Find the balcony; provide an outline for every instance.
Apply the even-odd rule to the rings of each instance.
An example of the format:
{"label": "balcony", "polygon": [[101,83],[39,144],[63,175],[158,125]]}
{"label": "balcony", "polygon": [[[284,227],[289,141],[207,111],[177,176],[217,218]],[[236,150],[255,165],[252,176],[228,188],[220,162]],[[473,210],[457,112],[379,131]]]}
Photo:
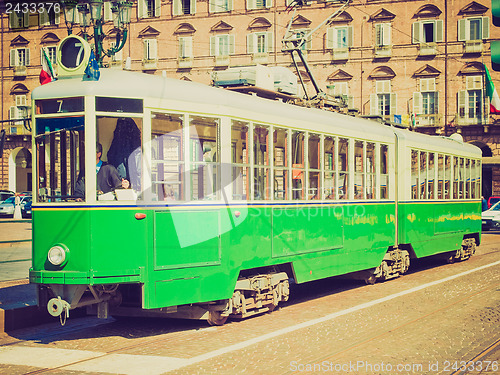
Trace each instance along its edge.
{"label": "balcony", "polygon": [[348,60],[349,56],[349,49],[347,48],[334,48],[332,51],[332,60]]}
{"label": "balcony", "polygon": [[379,45],[374,47],[374,57],[377,58],[386,58],[391,57],[392,53],[392,46],[390,45]]}
{"label": "balcony", "polygon": [[183,57],[179,57],[178,62],[178,68],[181,69],[187,69],[192,68],[193,64],[193,57],[191,56],[187,56]]}
{"label": "balcony", "polygon": [[215,56],[215,66],[220,67],[229,66],[230,64],[230,56],[228,55],[222,55],[218,56]]}
{"label": "balcony", "polygon": [[418,127],[426,127],[424,126],[433,127],[439,127],[443,126],[443,115],[441,114],[418,114],[414,117],[416,117],[415,121],[415,125]]}
{"label": "balcony", "polygon": [[421,43],[419,46],[419,56],[433,56],[437,54],[437,44],[435,43]]}
{"label": "balcony", "polygon": [[27,75],[27,67],[25,66],[14,66],[14,76],[19,77],[26,77]]}
{"label": "balcony", "polygon": [[153,59],[149,60],[143,60],[142,65],[142,69],[145,70],[153,70],[157,69],[157,59]]}
{"label": "balcony", "polygon": [[482,53],[483,51],[483,44],[482,40],[471,40],[469,41],[465,41],[463,47],[463,53]]}
{"label": "balcony", "polygon": [[265,64],[269,63],[269,54],[267,53],[255,53],[252,55],[252,59],[253,63],[258,64]]}

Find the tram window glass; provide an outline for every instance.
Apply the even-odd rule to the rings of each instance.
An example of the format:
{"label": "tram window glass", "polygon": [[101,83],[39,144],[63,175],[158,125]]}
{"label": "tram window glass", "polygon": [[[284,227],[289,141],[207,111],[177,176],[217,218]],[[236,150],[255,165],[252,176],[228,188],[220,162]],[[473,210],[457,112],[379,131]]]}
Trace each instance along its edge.
{"label": "tram window glass", "polygon": [[364,199],[364,175],[365,169],[364,146],[364,141],[355,141],[355,162],[354,169],[355,167],[354,184],[354,199]]}
{"label": "tram window glass", "polygon": [[331,137],[324,137],[324,181],[323,183],[324,199],[335,199],[335,138]]}
{"label": "tram window glass", "polygon": [[458,157],[453,157],[453,172],[454,177],[453,188],[453,199],[459,199],[460,194],[459,193],[459,173],[460,175],[459,168],[459,164]]}
{"label": "tram window glass", "polygon": [[427,180],[428,156],[427,152],[420,152],[420,181],[419,179],[420,185],[420,194],[419,199],[427,199]]}
{"label": "tram window glass", "polygon": [[249,134],[249,130],[248,123],[232,120],[231,129],[232,155],[232,189],[233,199],[238,200],[247,200],[249,197],[248,191],[249,185],[249,156],[248,152]]}
{"label": "tram window glass", "polygon": [[434,199],[434,190],[435,168],[435,154],[431,152],[431,153],[428,154],[428,166],[427,195],[428,199]]}
{"label": "tram window glass", "polygon": [[288,151],[288,137],[289,131],[285,129],[275,128],[274,131],[273,145],[274,155],[274,198],[279,200],[288,199]]}
{"label": "tram window glass", "polygon": [[388,192],[389,185],[388,166],[388,145],[381,145],[380,148],[380,199],[389,199]]}
{"label": "tram window glass", "polygon": [[411,185],[412,191],[411,198],[414,199],[418,199],[419,197],[419,185],[420,187],[419,180],[419,154],[417,150],[411,150]]}
{"label": "tram window glass", "polygon": [[151,115],[151,151],[152,163],[151,167],[152,197],[153,201],[178,200],[184,200],[184,172],[185,170],[183,132],[183,115],[154,112]]}
{"label": "tram window glass", "polygon": [[254,178],[254,200],[270,200],[270,180],[269,171],[270,167],[269,158],[269,127],[262,125],[254,125],[253,131],[254,173],[253,180]]}
{"label": "tram window glass", "polygon": [[191,184],[191,200],[214,200],[219,198],[220,190],[220,182],[219,137],[220,119],[207,117],[195,116],[190,116],[190,140]]}
{"label": "tram window glass", "polygon": [[442,154],[438,154],[438,178],[437,195],[437,199],[441,199],[440,200],[444,198],[444,157]]}
{"label": "tram window glass", "polygon": [[451,199],[451,187],[452,189],[451,182],[451,177],[452,167],[451,163],[452,159],[450,155],[445,155],[445,161],[444,166],[445,170],[444,191],[444,199]]}
{"label": "tram window glass", "polygon": [[471,176],[470,163],[470,159],[465,159],[465,199],[470,199],[471,197]]}
{"label": "tram window glass", "polygon": [[465,178],[464,159],[459,157],[459,199],[464,199],[465,197]]}
{"label": "tram window glass", "polygon": [[[115,188],[115,194],[104,191],[104,187],[97,186],[98,200],[109,200],[120,199],[129,200],[142,199],[142,151],[141,147],[142,141],[142,119],[123,118],[102,116],[98,116],[96,124],[96,141],[102,145],[102,150],[101,161],[106,162],[114,166],[118,172],[119,178],[128,180],[130,183],[130,189],[125,192],[120,188]],[[116,194],[117,189],[124,194]],[[107,194],[101,195],[102,191]]]}
{"label": "tram window glass", "polygon": [[371,143],[367,143],[366,146],[366,199],[374,199],[375,197],[375,166],[375,144]]}
{"label": "tram window glass", "polygon": [[305,173],[304,166],[304,161],[305,157],[304,152],[304,132],[296,131],[292,131],[292,199],[296,200],[300,200],[304,199],[305,180],[304,177]]}
{"label": "tram window glass", "polygon": [[320,143],[321,139],[319,135],[315,134],[309,134],[308,141],[308,174],[309,184],[307,198],[310,199],[321,199],[320,178]]}
{"label": "tram window glass", "polygon": [[470,160],[470,172],[471,176],[470,181],[470,198],[472,199],[476,198],[476,177],[477,179],[476,170],[476,160]]}
{"label": "tram window glass", "polygon": [[338,165],[338,181],[337,185],[338,189],[338,199],[349,199],[349,162],[348,155],[349,143],[348,139],[340,138],[338,143],[338,159],[337,157]]}
{"label": "tram window glass", "polygon": [[475,198],[478,199],[480,198],[482,193],[481,190],[481,177],[482,169],[481,162],[480,160],[476,160],[476,179]]}
{"label": "tram window glass", "polygon": [[141,99],[122,98],[104,97],[96,97],[96,111],[103,112],[114,112],[137,113],[143,113],[143,100]]}
{"label": "tram window glass", "polygon": [[51,99],[35,100],[36,108],[36,114],[52,114],[61,113],[84,112],[84,97],[74,97],[72,98]]}
{"label": "tram window glass", "polygon": [[[37,174],[37,190],[39,202],[61,202],[74,201],[78,198],[83,202],[85,197],[76,197],[75,193],[78,177],[82,177],[84,173],[84,130],[59,130],[59,131],[38,135],[35,139],[36,146]],[[80,188],[84,191],[84,180],[82,179],[80,183]]]}

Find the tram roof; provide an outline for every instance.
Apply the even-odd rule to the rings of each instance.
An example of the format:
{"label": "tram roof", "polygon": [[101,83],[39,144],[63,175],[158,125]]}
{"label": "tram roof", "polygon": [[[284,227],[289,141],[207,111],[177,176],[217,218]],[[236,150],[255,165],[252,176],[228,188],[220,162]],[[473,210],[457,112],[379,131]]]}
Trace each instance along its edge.
{"label": "tram roof", "polygon": [[[245,113],[258,112],[259,116],[265,115],[275,118],[280,118],[280,123],[286,123],[286,119],[307,123],[324,124],[320,129],[316,126],[310,130],[329,132],[336,134],[352,134],[353,130],[357,133],[364,134],[363,139],[372,137],[394,139],[394,133],[408,141],[420,143],[428,148],[440,148],[444,147],[460,152],[481,153],[479,149],[475,146],[444,137],[430,136],[402,129],[398,129],[379,123],[375,121],[324,110],[302,107],[218,88],[195,82],[185,81],[137,72],[133,72],[116,69],[102,69],[99,81],[84,81],[80,78],[64,78],[35,88],[32,93],[32,99],[58,98],[84,96],[103,96],[129,98],[141,98],[174,100],[188,103],[192,102],[212,106],[224,106],[238,113]],[[258,107],[258,111],[251,110]]]}

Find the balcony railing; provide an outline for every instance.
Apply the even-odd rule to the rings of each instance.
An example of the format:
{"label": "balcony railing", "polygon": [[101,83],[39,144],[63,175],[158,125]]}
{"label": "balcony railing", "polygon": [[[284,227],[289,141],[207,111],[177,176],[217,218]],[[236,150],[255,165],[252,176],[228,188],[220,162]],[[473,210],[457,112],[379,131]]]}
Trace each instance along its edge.
{"label": "balcony railing", "polygon": [[143,70],[150,70],[157,69],[157,59],[153,59],[149,60],[143,60],[142,64],[143,66]]}
{"label": "balcony railing", "polygon": [[332,51],[332,60],[347,60],[349,57],[349,49],[347,48],[334,48]]}
{"label": "balcony railing", "polygon": [[255,53],[252,55],[252,59],[253,63],[260,64],[267,64],[269,61],[269,54],[267,53]]}
{"label": "balcony railing", "polygon": [[22,76],[26,76],[27,74],[27,67],[25,66],[14,66],[14,76],[18,76],[16,77]]}
{"label": "balcony railing", "polygon": [[179,57],[178,62],[178,67],[179,69],[183,69],[192,68],[193,64],[193,57],[191,56],[187,56],[183,57]]}
{"label": "balcony railing", "polygon": [[388,45],[379,45],[374,47],[374,56],[377,58],[381,58],[390,57],[392,54],[392,46]]}
{"label": "balcony railing", "polygon": [[230,56],[228,55],[221,55],[219,56],[215,56],[215,66],[221,67],[222,66],[229,66],[230,62]]}
{"label": "balcony railing", "polygon": [[464,53],[482,53],[483,51],[483,44],[482,40],[473,40],[469,41],[465,41],[464,44]]}
{"label": "balcony railing", "polygon": [[418,126],[431,126],[440,127],[444,124],[442,123],[443,115],[441,114],[417,114],[415,117],[415,125]]}
{"label": "balcony railing", "polygon": [[421,43],[419,46],[419,55],[422,56],[432,56],[437,54],[437,44],[435,43]]}

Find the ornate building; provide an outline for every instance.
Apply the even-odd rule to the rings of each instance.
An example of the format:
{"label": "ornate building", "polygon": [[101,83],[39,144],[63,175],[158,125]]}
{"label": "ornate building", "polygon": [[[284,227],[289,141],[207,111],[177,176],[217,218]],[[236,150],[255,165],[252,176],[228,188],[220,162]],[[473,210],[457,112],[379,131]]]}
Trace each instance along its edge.
{"label": "ornate building", "polygon": [[[444,135],[460,132],[465,140],[483,149],[483,192],[485,196],[500,194],[500,125],[496,123],[498,117],[490,115],[485,69],[489,69],[494,84],[500,89],[500,73],[491,70],[490,41],[500,37],[500,31],[491,24],[491,1],[358,0],[352,2],[336,17],[315,32],[303,48],[312,72],[321,89],[330,94],[345,97],[349,107],[364,116],[372,116],[429,134]],[[312,30],[343,4],[337,1],[307,1],[294,13],[290,11],[290,0],[140,0],[134,4],[128,40],[124,49],[105,63],[112,69],[124,68],[210,84],[213,72],[230,67],[260,64],[294,69],[290,55],[281,51],[282,39],[291,20],[290,30],[295,33]],[[29,129],[20,119],[28,115],[31,91],[37,86],[41,65],[41,49],[45,48],[52,61],[56,65],[55,51],[57,43],[68,34],[63,15],[54,6],[50,12],[27,14],[1,13],[1,101],[2,125],[7,137],[0,168],[0,187],[18,191],[29,189],[31,171]],[[115,32],[108,5],[105,15],[108,44],[113,44]],[[314,90],[303,66],[298,67],[310,93]]]}

